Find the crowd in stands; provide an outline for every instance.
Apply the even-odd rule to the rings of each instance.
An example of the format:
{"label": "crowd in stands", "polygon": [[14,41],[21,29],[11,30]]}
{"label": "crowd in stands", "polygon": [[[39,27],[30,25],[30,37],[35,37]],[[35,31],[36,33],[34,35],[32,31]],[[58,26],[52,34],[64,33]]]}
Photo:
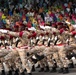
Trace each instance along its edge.
{"label": "crowd in stands", "polygon": [[37,0],[33,2],[34,1],[32,1],[28,3],[23,3],[25,2],[19,3],[14,3],[14,4],[10,2],[9,3],[9,8],[7,8],[7,5],[5,8],[1,8],[0,11],[0,28],[4,29],[8,29],[12,31],[19,31],[31,29],[32,30],[33,28],[33,30],[42,28],[43,30],[43,26],[52,26],[59,29],[64,28],[66,31],[67,24],[69,24],[65,22],[68,21],[66,22],[70,22],[71,25],[75,25],[76,23],[76,7],[75,3],[73,3],[69,1],[68,0],[63,2],[60,0],[59,1],[57,0],[52,1],[48,0]]}

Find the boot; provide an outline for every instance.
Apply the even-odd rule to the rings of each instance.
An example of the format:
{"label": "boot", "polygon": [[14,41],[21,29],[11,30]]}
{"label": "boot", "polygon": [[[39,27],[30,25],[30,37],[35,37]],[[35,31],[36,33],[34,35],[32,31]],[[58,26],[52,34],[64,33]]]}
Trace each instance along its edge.
{"label": "boot", "polygon": [[21,75],[25,75],[25,73],[23,72],[21,73],[19,74]]}
{"label": "boot", "polygon": [[57,63],[54,63],[54,65],[57,69]]}
{"label": "boot", "polygon": [[46,65],[45,72],[49,72],[49,67],[47,66]]}
{"label": "boot", "polygon": [[32,67],[32,72],[36,71],[35,70],[34,64]]}
{"label": "boot", "polygon": [[19,69],[16,69],[14,75],[19,75]]}
{"label": "boot", "polygon": [[14,70],[12,66],[11,67],[11,71],[14,72]]}
{"label": "boot", "polygon": [[59,73],[63,73],[63,68],[60,68],[58,72]]}
{"label": "boot", "polygon": [[44,68],[42,68],[38,71],[41,72],[45,71],[44,70]]}
{"label": "boot", "polygon": [[3,70],[2,69],[1,75],[5,75],[5,71]]}
{"label": "boot", "polygon": [[32,73],[28,73],[28,75],[32,75]]}
{"label": "boot", "polygon": [[24,72],[26,72],[26,69],[24,69]]}
{"label": "boot", "polygon": [[66,67],[65,69],[64,67],[63,74],[65,74],[69,73],[68,67]]}
{"label": "boot", "polygon": [[38,66],[35,68],[40,68],[40,67],[39,63]]}
{"label": "boot", "polygon": [[74,64],[72,63],[70,63],[69,66],[69,68],[74,68]]}
{"label": "boot", "polygon": [[8,74],[6,75],[12,75],[12,70],[9,70]]}
{"label": "boot", "polygon": [[57,72],[56,67],[52,67],[52,70],[49,72]]}

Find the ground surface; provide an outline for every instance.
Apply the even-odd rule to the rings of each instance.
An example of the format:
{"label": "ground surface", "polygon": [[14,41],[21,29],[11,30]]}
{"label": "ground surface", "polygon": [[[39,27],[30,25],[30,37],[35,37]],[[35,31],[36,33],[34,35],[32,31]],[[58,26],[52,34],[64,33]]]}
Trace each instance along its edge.
{"label": "ground surface", "polygon": [[[38,70],[37,68],[35,72],[32,72],[32,75],[76,75],[76,68],[72,68],[74,69],[69,69],[69,73],[67,74],[60,73],[56,72],[55,73],[47,72],[38,72],[39,68]],[[28,75],[26,72],[25,75]],[[7,73],[5,74],[7,75]],[[1,74],[0,73],[0,75],[1,75]]]}
{"label": "ground surface", "polygon": [[33,72],[33,75],[76,75],[76,68],[72,69],[70,69],[68,74],[58,73],[59,72],[54,73],[46,72]]}

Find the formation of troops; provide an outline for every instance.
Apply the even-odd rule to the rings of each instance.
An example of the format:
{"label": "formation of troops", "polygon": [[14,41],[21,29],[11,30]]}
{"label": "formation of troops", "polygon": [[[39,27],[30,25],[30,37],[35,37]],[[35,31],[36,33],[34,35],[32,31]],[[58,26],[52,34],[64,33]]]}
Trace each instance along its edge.
{"label": "formation of troops", "polygon": [[[62,30],[64,29],[60,30],[59,30],[55,28],[49,26],[45,26],[45,29],[35,30],[26,30],[19,32],[15,32],[7,30],[1,29],[0,30],[0,69],[1,75],[5,75],[6,72],[7,74],[8,75],[12,75],[12,74],[14,71],[14,75],[25,75],[25,73],[26,71],[28,75],[32,75],[32,73],[37,67],[41,67],[40,68],[39,72],[56,72],[58,71],[60,73],[69,73],[69,68],[74,68],[73,60],[75,60],[76,54],[76,32],[75,30],[72,32]],[[72,28],[72,26],[69,26],[70,31]]]}

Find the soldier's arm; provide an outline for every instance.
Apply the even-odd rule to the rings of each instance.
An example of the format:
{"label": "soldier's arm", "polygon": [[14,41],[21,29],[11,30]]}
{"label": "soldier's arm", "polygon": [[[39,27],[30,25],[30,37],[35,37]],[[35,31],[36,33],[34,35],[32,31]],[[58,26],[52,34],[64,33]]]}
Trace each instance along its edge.
{"label": "soldier's arm", "polygon": [[17,37],[19,37],[19,32],[16,32],[8,31],[7,34]]}
{"label": "soldier's arm", "polygon": [[8,59],[16,58],[14,57],[18,55],[18,54],[16,50],[12,51],[5,56],[4,57],[5,60],[10,60]]}

